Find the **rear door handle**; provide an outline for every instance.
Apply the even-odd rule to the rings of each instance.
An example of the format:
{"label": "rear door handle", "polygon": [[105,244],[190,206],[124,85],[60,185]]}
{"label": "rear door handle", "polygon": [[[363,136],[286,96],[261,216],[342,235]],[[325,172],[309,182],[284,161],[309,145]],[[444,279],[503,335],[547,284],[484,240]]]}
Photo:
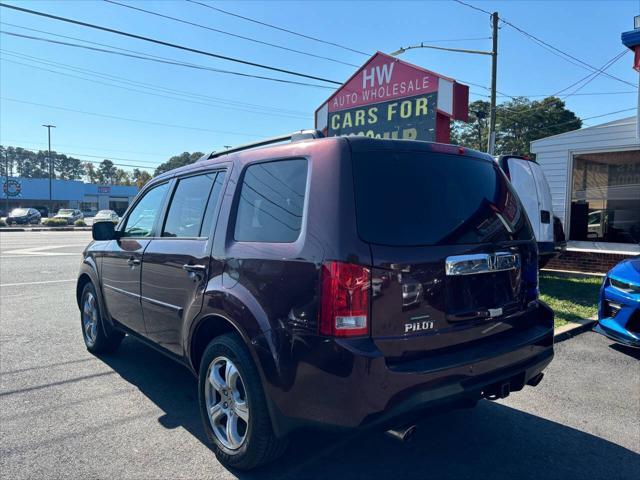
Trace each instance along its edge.
{"label": "rear door handle", "polygon": [[199,273],[203,273],[207,270],[205,265],[193,264],[186,264],[182,266],[182,269],[188,272]]}
{"label": "rear door handle", "polygon": [[140,260],[136,258],[132,257],[131,257],[127,260],[127,264],[130,266],[136,266],[140,264]]}

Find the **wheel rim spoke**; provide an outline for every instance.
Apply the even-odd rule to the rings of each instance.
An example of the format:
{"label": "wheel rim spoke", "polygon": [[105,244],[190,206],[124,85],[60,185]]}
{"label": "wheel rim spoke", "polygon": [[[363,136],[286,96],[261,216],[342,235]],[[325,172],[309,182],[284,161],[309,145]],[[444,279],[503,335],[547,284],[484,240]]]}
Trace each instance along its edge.
{"label": "wheel rim spoke", "polygon": [[237,368],[229,360],[226,364],[225,374],[225,378],[227,386],[231,389],[236,390],[236,384],[239,374]]}
{"label": "wheel rim spoke", "polygon": [[224,415],[224,413],[220,402],[209,409],[209,414],[212,421],[218,423]]}
{"label": "wheel rim spoke", "polygon": [[248,407],[245,401],[236,401],[234,410],[238,417],[244,421],[245,423],[248,422],[249,416],[249,412]]}
{"label": "wheel rim spoke", "polygon": [[226,433],[227,439],[232,448],[238,448],[243,440],[242,436],[239,435],[238,430],[238,417],[232,413],[227,416]]}
{"label": "wheel rim spoke", "polygon": [[210,383],[216,391],[221,392],[227,387],[225,380],[221,377],[220,372],[219,366],[214,365],[209,376],[209,381]]}

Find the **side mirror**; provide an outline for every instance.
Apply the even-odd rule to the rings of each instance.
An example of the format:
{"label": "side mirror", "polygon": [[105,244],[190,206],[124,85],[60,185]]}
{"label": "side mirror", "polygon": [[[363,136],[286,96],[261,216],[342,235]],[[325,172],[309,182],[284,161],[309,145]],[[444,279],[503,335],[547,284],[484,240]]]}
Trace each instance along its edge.
{"label": "side mirror", "polygon": [[120,237],[119,232],[116,231],[113,222],[107,222],[103,221],[101,222],[97,222],[92,225],[92,236],[94,240],[101,241],[112,240],[116,239]]}

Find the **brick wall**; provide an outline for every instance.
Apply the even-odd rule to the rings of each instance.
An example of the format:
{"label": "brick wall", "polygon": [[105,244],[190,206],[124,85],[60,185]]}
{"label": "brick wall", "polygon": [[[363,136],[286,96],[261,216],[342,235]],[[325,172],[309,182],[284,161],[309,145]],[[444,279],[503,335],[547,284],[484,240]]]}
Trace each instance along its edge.
{"label": "brick wall", "polygon": [[624,259],[633,256],[633,254],[618,254],[580,251],[574,251],[568,250],[561,255],[555,258],[548,263],[545,268],[552,269],[596,273],[605,273],[618,263]]}

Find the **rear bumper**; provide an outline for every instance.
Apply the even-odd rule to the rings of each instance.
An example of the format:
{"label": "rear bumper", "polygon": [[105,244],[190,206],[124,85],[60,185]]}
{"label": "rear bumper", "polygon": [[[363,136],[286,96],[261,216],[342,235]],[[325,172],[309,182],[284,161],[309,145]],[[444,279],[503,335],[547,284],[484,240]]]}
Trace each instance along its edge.
{"label": "rear bumper", "polygon": [[405,420],[433,408],[449,408],[490,395],[506,383],[510,391],[519,391],[549,364],[553,356],[553,312],[542,303],[538,309],[539,322],[505,340],[496,341],[491,349],[485,343],[475,356],[470,352],[432,357],[400,366],[389,366],[380,352],[369,339],[351,340],[321,340],[313,345],[308,341],[296,351],[295,344],[292,350],[293,357],[283,361],[284,369],[292,374],[286,389],[268,384],[266,390],[270,401],[275,433],[281,436],[294,429],[311,425],[346,429],[380,425],[388,425]]}

